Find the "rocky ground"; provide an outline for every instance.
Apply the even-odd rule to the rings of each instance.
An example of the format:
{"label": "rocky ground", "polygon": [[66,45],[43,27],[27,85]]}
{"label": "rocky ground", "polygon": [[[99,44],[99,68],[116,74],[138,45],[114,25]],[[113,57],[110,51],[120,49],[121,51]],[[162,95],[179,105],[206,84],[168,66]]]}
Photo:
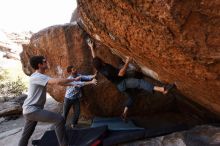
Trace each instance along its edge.
{"label": "rocky ground", "polygon": [[[10,119],[5,118],[1,118],[0,123],[0,145],[3,146],[13,146],[17,145],[19,139],[21,135],[23,126],[24,126],[24,119],[22,115],[19,115],[17,118],[12,116]],[[51,128],[52,124],[39,122],[31,138],[30,139],[28,146],[31,146],[31,142],[33,139],[37,139],[41,137],[45,131]],[[59,103],[49,96],[48,95],[47,101],[45,105],[45,109],[56,112],[61,112],[62,110],[62,104]],[[13,142],[12,140],[13,138]]]}
{"label": "rocky ground", "polygon": [[[170,134],[157,137],[143,139],[118,145],[119,146],[219,146],[220,144],[220,128],[216,126],[204,125],[200,126],[198,126],[188,130],[177,132]],[[3,146],[13,146],[17,145],[18,142],[22,132],[22,128],[24,125],[24,120],[22,116],[20,116],[20,117],[14,120],[12,119],[8,121],[1,122],[0,127],[0,145]],[[28,146],[32,146],[31,141],[37,139],[38,139],[43,135],[46,130],[50,130],[52,127],[52,125],[48,123],[43,123],[39,122],[31,138],[30,138]],[[47,110],[50,106],[54,105],[57,107],[58,105],[59,104],[52,99],[49,99],[49,100],[46,105]],[[90,121],[81,121],[80,123],[81,127],[84,127],[89,126]]]}

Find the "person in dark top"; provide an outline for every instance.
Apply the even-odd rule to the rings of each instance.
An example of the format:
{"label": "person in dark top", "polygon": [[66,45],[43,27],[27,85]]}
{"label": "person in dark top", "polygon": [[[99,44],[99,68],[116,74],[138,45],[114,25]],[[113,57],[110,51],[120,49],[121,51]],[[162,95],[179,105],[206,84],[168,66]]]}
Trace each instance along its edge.
{"label": "person in dark top", "polygon": [[169,84],[165,86],[156,86],[142,79],[136,78],[126,77],[125,73],[131,59],[130,57],[127,57],[126,61],[124,65],[121,69],[116,68],[113,66],[107,63],[106,63],[101,59],[95,55],[93,43],[89,40],[88,43],[89,46],[92,54],[93,60],[93,65],[96,69],[99,72],[103,75],[110,81],[116,85],[117,89],[121,92],[127,97],[127,102],[126,100],[125,105],[122,115],[121,113],[121,118],[125,121],[127,120],[127,116],[129,107],[131,107],[133,103],[133,98],[129,93],[127,90],[128,89],[142,89],[150,92],[154,92],[155,91],[160,92],[164,94],[167,94],[170,90],[171,89],[175,87],[175,84]]}
{"label": "person in dark top", "polygon": [[121,83],[120,82],[124,79],[126,78],[123,76],[118,76],[118,74],[120,70],[117,68],[116,68],[113,66],[104,62],[98,57],[94,57],[93,60],[93,64],[96,69],[110,81],[115,84]]}

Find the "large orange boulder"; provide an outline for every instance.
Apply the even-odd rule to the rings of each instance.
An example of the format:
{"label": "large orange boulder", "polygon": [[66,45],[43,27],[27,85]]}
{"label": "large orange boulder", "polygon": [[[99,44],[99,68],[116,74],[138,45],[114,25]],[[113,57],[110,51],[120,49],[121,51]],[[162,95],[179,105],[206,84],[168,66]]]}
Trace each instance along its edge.
{"label": "large orange boulder", "polygon": [[86,0],[78,0],[78,9],[80,17],[79,21],[83,29],[88,33],[96,40],[109,47],[119,56],[129,56],[133,57],[135,61],[142,69],[146,73],[150,75],[154,78],[166,82],[175,82],[180,92],[189,99],[197,103],[211,111],[220,115],[220,58],[220,41],[219,37],[220,31],[220,15],[219,11],[220,1],[216,0],[211,1],[207,0],[183,1],[176,0],[168,1],[156,1],[152,0],[140,1],[134,1],[114,0],[110,1]]}
{"label": "large orange boulder", "polygon": [[[215,114],[220,115],[220,89],[220,80],[219,75],[220,71],[219,56],[219,39],[218,37],[220,20],[218,10],[219,1],[216,0],[211,2],[207,0],[185,1],[124,1],[120,0],[116,1],[98,1],[78,0],[78,9],[74,12],[70,24],[53,26],[45,29],[33,35],[28,45],[23,45],[23,51],[21,55],[24,72],[30,75],[33,71],[28,63],[30,57],[37,54],[46,56],[50,67],[47,74],[53,77],[67,77],[65,69],[68,65],[73,65],[83,74],[92,74],[96,71],[92,66],[91,62],[92,60],[90,51],[86,43],[86,38],[91,37],[95,43],[97,55],[107,62],[117,67],[123,64],[123,61],[127,55],[133,57],[133,65],[146,75],[145,79],[157,85],[162,85],[162,82],[175,82],[177,86],[177,90],[166,96],[157,93],[153,95],[149,93],[137,91],[133,94],[136,98],[135,104],[130,113],[138,116],[170,111],[172,112],[195,113],[199,116],[204,118],[211,117],[210,111]],[[119,115],[123,109],[123,102],[127,98],[117,91],[116,87],[100,74],[97,75],[98,82],[98,86],[88,86],[83,89],[84,99],[82,103],[82,113],[86,115],[106,116]],[[49,86],[48,91],[57,101],[62,102],[64,97],[65,88],[58,86]],[[202,106],[203,108],[193,103],[195,102]]]}

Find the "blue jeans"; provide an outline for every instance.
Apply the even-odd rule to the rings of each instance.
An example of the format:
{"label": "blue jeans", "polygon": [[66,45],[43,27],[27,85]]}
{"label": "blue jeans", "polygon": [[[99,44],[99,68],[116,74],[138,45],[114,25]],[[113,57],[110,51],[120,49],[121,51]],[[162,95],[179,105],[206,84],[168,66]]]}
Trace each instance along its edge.
{"label": "blue jeans", "polygon": [[121,92],[128,98],[126,102],[125,101],[125,106],[129,107],[132,106],[133,102],[134,102],[133,97],[125,90],[130,89],[142,89],[148,91],[152,93],[154,88],[154,85],[142,79],[130,78],[129,78],[122,80],[118,85],[117,83],[117,87],[120,92]]}
{"label": "blue jeans", "polygon": [[63,116],[65,120],[66,121],[69,111],[72,105],[73,111],[74,109],[74,114],[72,120],[72,124],[74,125],[78,124],[78,121],[80,113],[80,103],[79,98],[74,99],[70,99],[66,98],[64,100],[63,112]]}

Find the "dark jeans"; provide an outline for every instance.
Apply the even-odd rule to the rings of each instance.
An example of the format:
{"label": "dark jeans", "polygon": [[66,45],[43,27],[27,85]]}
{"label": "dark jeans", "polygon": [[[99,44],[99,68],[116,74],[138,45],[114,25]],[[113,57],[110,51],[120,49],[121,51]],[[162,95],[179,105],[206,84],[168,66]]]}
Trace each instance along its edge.
{"label": "dark jeans", "polygon": [[69,111],[72,105],[73,111],[74,109],[74,114],[72,120],[72,124],[74,125],[78,124],[78,121],[80,113],[80,103],[79,98],[74,99],[70,99],[66,98],[64,99],[63,114],[64,119],[65,117],[65,121],[66,121]]}
{"label": "dark jeans", "polygon": [[57,136],[58,140],[60,146],[67,146],[67,137],[65,129],[65,121],[63,117],[59,114],[54,113],[49,111],[43,110],[39,110],[32,113],[26,114],[24,114],[25,121],[25,124],[21,138],[19,142],[18,146],[26,146],[28,145],[28,141],[31,136],[32,135],[34,131],[38,121],[42,122],[46,122],[55,123],[55,132]]}
{"label": "dark jeans", "polygon": [[121,92],[128,98],[126,102],[125,101],[125,106],[130,107],[132,106],[134,101],[133,98],[130,93],[125,90],[130,89],[141,89],[151,92],[153,92],[154,85],[142,79],[131,78],[127,78],[120,82],[117,86],[118,90]]}

